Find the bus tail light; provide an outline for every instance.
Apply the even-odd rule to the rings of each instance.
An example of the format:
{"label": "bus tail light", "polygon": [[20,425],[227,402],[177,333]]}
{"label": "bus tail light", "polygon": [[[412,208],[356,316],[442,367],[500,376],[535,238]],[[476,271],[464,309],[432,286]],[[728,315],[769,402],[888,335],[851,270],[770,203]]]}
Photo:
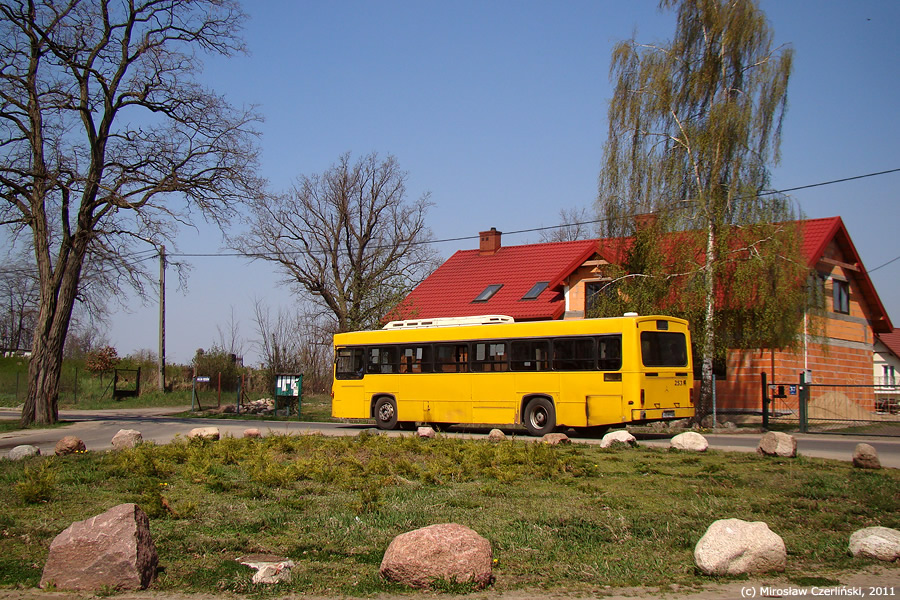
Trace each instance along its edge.
{"label": "bus tail light", "polygon": [[641,389],[640,398],[640,404],[643,409],[645,402],[645,390],[643,389]]}

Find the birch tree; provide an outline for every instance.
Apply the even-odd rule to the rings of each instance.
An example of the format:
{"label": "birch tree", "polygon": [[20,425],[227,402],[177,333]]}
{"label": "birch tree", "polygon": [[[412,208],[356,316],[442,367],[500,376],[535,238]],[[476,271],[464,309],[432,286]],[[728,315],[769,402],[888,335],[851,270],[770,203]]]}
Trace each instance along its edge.
{"label": "birch tree", "polygon": [[[609,237],[632,236],[639,230],[633,216],[652,212],[655,218],[653,239],[639,236],[639,256],[630,256],[631,268],[652,267],[646,279],[654,282],[650,293],[656,306],[691,318],[702,367],[701,397],[697,412],[701,417],[711,409],[713,363],[730,346],[788,343],[795,334],[804,296],[796,284],[805,282],[797,237],[789,222],[793,217],[786,199],[770,194],[770,166],[777,164],[792,61],[791,48],[773,48],[773,32],[754,0],[661,0],[660,9],[676,12],[675,36],[669,43],[650,45],[628,40],[615,45],[609,74],[615,86],[609,109],[609,131],[599,183],[598,210],[606,217],[602,234]],[[619,300],[638,297],[645,278],[628,277],[629,292],[616,295]]]}

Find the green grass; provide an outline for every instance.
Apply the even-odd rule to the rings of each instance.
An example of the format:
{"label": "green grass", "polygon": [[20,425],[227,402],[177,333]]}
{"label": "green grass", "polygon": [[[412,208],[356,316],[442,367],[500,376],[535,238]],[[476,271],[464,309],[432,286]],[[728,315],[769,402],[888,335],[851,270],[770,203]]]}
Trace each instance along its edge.
{"label": "green grass", "polygon": [[[230,592],[269,596],[295,594],[366,596],[402,591],[377,577],[383,552],[395,535],[434,523],[455,522],[471,527],[492,542],[497,591],[541,589],[549,593],[600,593],[600,586],[693,586],[710,580],[697,574],[692,558],[693,547],[713,520],[732,517],[765,522],[784,539],[788,550],[788,579],[815,576],[834,578],[833,572],[869,564],[846,553],[850,533],[868,525],[900,528],[900,474],[893,470],[860,471],[843,462],[804,458],[784,459],[709,451],[702,455],[648,448],[603,450],[593,445],[554,446],[515,439],[495,444],[480,440],[396,438],[362,432],[358,437],[272,436],[258,440],[182,441],[164,446],[146,445],[120,452],[0,462],[0,586],[35,586],[52,538],[71,523],[123,502],[138,502],[149,515],[162,571],[153,589],[216,593]],[[249,552],[285,555],[296,563],[293,582],[263,589],[249,583],[251,571],[234,561]]]}
{"label": "green grass", "polygon": [[[190,406],[192,399],[190,375],[185,383],[182,376],[175,374],[166,379],[169,384],[177,381],[176,390],[163,393],[145,381],[142,385],[142,394],[137,397],[114,399],[112,391],[112,372],[94,376],[84,368],[83,361],[65,360],[60,379],[58,405],[60,409],[73,409],[96,410],[100,409]],[[0,358],[0,407],[15,407],[24,402],[28,383],[27,379],[28,361],[23,358]],[[205,386],[197,393],[203,407],[215,406],[220,402],[217,392]],[[235,403],[236,392],[222,392],[221,404]],[[256,393],[254,398],[264,395]]]}

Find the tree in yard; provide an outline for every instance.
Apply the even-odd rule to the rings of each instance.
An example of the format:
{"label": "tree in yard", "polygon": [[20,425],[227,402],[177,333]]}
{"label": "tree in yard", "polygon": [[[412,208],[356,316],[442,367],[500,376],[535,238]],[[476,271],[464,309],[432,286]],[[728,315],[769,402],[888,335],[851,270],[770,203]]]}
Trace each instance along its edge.
{"label": "tree in yard", "polygon": [[352,163],[347,153],[324,173],[300,177],[289,194],[257,199],[252,208],[249,231],[233,241],[234,248],[253,258],[275,263],[301,295],[309,298],[333,323],[335,332],[372,328],[436,267],[435,253],[427,244],[431,234],[425,224],[425,214],[430,204],[428,193],[412,203],[406,196],[407,175],[391,155],[382,160],[374,152]]}
{"label": "tree in yard", "polygon": [[102,374],[111,371],[120,363],[120,359],[115,348],[111,346],[105,346],[87,354],[85,361],[85,368],[94,375],[100,375],[102,381]]}
{"label": "tree in yard", "polygon": [[200,69],[199,50],[226,55],[244,50],[237,33],[244,16],[234,0],[185,0],[180,2],[152,0],[4,0],[0,5],[0,175],[0,221],[33,250],[39,289],[28,389],[21,422],[55,423],[63,348],[81,282],[93,272],[115,287],[126,282],[140,285],[143,268],[133,251],[140,244],[160,245],[171,240],[178,226],[198,214],[224,225],[237,204],[260,187],[253,177],[256,159],[253,110],[237,110],[194,79]]}
{"label": "tree in yard", "polygon": [[590,223],[596,219],[586,207],[574,208],[563,208],[559,210],[560,225],[540,232],[540,242],[545,243],[575,241],[593,238],[593,231]]}
{"label": "tree in yard", "polygon": [[[641,301],[691,320],[702,367],[701,397],[697,412],[700,418],[711,409],[713,363],[730,347],[782,347],[794,341],[803,312],[805,269],[788,202],[769,193],[769,166],[777,163],[792,57],[790,48],[773,49],[772,34],[764,15],[753,0],[661,0],[660,9],[675,9],[677,22],[674,40],[665,45],[643,45],[632,39],[615,46],[610,69],[615,88],[609,109],[609,132],[599,184],[598,211],[606,217],[601,234],[620,240],[628,271],[613,277],[618,293],[606,295],[613,302]],[[653,214],[652,229],[643,230],[634,215]]]}
{"label": "tree in yard", "polygon": [[332,381],[332,348],[331,344],[334,322],[325,318],[321,313],[303,311],[302,306],[294,312],[281,308],[274,312],[261,300],[256,300],[254,316],[258,337],[257,348],[262,359],[263,367],[270,382],[277,373],[302,373],[304,389],[315,392],[325,392],[330,389]]}

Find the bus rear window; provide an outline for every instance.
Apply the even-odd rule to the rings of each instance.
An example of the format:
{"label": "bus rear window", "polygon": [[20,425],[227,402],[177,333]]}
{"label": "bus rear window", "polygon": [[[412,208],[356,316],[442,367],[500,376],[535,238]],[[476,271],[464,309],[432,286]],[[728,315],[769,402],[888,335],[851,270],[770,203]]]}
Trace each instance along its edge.
{"label": "bus rear window", "polygon": [[641,334],[641,352],[643,365],[649,367],[687,367],[687,351],[685,334],[676,332],[644,331]]}
{"label": "bus rear window", "polygon": [[336,352],[335,365],[335,375],[336,379],[361,379],[364,374],[364,352],[363,348],[338,348]]}

